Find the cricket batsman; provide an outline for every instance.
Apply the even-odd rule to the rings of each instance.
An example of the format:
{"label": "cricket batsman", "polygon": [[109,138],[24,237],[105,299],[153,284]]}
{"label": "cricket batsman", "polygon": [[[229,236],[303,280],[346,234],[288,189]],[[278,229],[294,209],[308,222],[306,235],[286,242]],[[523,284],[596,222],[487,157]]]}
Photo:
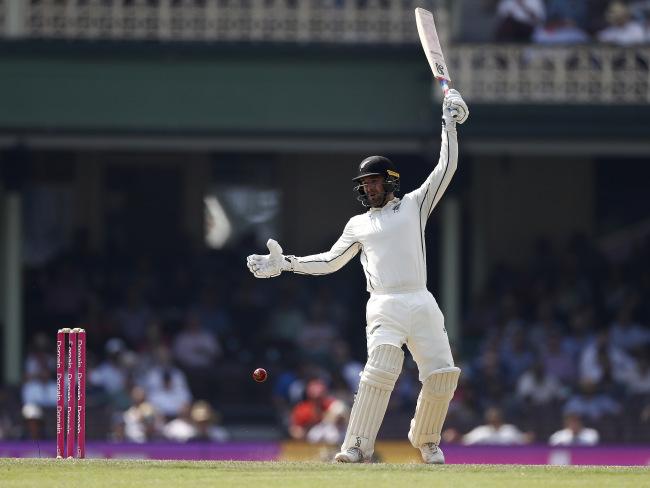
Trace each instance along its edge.
{"label": "cricket batsman", "polygon": [[354,216],[347,223],[341,236],[328,252],[302,257],[284,255],[280,245],[271,238],[267,243],[270,255],[250,255],[247,259],[248,268],[258,278],[276,277],[284,271],[312,275],[323,275],[337,271],[359,253],[370,295],[366,313],[366,329],[368,358],[361,377],[343,444],[334,460],[344,463],[360,463],[371,459],[377,434],[385,414],[391,393],[402,368],[404,357],[402,346],[407,345],[417,365],[422,386],[407,438],[419,450],[425,463],[444,464],[444,454],[438,446],[449,403],[457,386],[460,370],[454,364],[441,310],[431,293],[427,290],[425,228],[428,218],[446,190],[456,170],[458,157],[457,126],[467,119],[469,111],[459,92],[451,88],[444,99],[442,109],[442,139],[439,160],[432,172],[420,187],[399,199],[395,194],[399,191],[400,175],[391,161],[383,156],[370,156],[360,163],[358,174],[354,179],[359,201],[368,209],[365,213]]}

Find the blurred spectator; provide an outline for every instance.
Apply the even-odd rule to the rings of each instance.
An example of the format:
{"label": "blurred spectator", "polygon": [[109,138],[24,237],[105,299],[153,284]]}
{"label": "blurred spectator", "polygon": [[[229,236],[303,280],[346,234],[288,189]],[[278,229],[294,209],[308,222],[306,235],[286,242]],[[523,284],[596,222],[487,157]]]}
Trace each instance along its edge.
{"label": "blurred spectator", "polygon": [[192,393],[201,398],[208,398],[216,393],[215,376],[215,367],[223,352],[220,344],[214,334],[201,329],[198,316],[189,313],[186,320],[184,329],[176,335],[173,344],[174,357],[185,373]]}
{"label": "blurred spectator", "polygon": [[199,400],[193,404],[190,415],[196,429],[196,433],[193,440],[197,441],[216,442],[225,442],[229,440],[230,434],[225,428],[220,425],[221,418],[220,414],[213,409],[206,401]]}
{"label": "blurred spectator", "polygon": [[631,13],[626,4],[617,0],[610,3],[606,13],[606,19],[609,26],[597,33],[598,40],[602,42],[611,43],[625,46],[643,43],[645,40],[644,26],[632,18]]}
{"label": "blurred spectator", "polygon": [[629,6],[635,18],[643,20],[643,26],[645,34],[645,42],[650,44],[650,0],[638,0],[630,3]]}
{"label": "blurred spectator", "polygon": [[585,347],[580,358],[580,380],[584,382],[597,383],[608,381],[615,381],[621,383],[625,381],[634,365],[633,361],[624,351],[610,343],[608,331],[605,330],[600,332],[592,343]]}
{"label": "blurred spectator", "polygon": [[217,442],[226,442],[229,438],[228,431],[222,427],[218,425],[219,416],[206,401],[200,400],[191,405],[184,406],[178,417],[168,422],[163,429],[163,433],[166,439],[178,442],[198,441]]}
{"label": "blurred spectator", "polygon": [[573,413],[591,421],[597,421],[606,416],[611,415],[618,415],[621,411],[621,405],[610,396],[597,390],[597,386],[594,382],[582,381],[579,392],[570,397],[564,407],[564,414]]}
{"label": "blurred spectator", "polygon": [[184,375],[179,370],[171,369],[165,369],[151,375],[148,379],[148,396],[152,405],[167,417],[173,417],[179,415],[185,404],[191,400],[191,395],[186,383]]}
{"label": "blurred spectator", "polygon": [[500,0],[497,9],[497,13],[498,23],[496,35],[496,40],[500,42],[529,42],[535,28],[541,25],[545,19],[545,6],[542,0]]}
{"label": "blurred spectator", "polygon": [[187,404],[180,409],[178,416],[165,424],[162,432],[164,437],[168,440],[179,442],[186,442],[192,439],[196,436],[196,429],[191,417],[191,406]]}
{"label": "blurred spectator", "polygon": [[123,341],[118,338],[113,338],[107,341],[105,348],[106,359],[96,367],[90,370],[88,376],[88,384],[101,388],[111,396],[121,395],[126,391],[127,383],[127,375],[120,362],[121,356],[125,351],[125,346]]}
{"label": "blurred spectator", "polygon": [[548,374],[557,378],[562,382],[568,384],[572,384],[577,375],[576,358],[566,346],[561,342],[562,338],[558,331],[549,335],[541,350],[540,355],[541,360],[544,364],[545,369]]}
{"label": "blurred spectator", "polygon": [[339,401],[330,396],[326,385],[322,380],[314,379],[309,381],[306,387],[306,399],[295,406],[292,411],[290,420],[289,431],[290,436],[295,439],[302,440],[306,439],[308,431],[323,420],[326,412]]}
{"label": "blurred spectator", "polygon": [[37,405],[28,403],[22,407],[22,414],[25,425],[25,432],[27,439],[36,440],[45,438],[44,433],[43,411],[41,407]]}
{"label": "blurred spectator", "polygon": [[462,441],[463,445],[487,444],[496,445],[502,445],[525,444],[529,441],[529,437],[512,424],[504,424],[501,409],[492,406],[485,412],[485,418],[486,424],[475,428],[463,436]]}
{"label": "blurred spectator", "polygon": [[504,343],[501,355],[503,363],[509,376],[509,381],[515,383],[520,375],[531,367],[534,361],[534,355],[526,343],[526,337],[522,327],[517,327],[511,334],[509,339]]}
{"label": "blurred spectator", "polygon": [[564,417],[564,428],[552,434],[549,440],[549,444],[553,446],[564,446],[575,445],[592,446],[598,444],[599,440],[599,433],[595,429],[585,427],[579,414],[568,412]]}
{"label": "blurred spectator", "polygon": [[494,350],[487,350],[471,368],[471,382],[472,388],[477,394],[477,398],[480,408],[484,409],[491,405],[499,405],[504,401],[509,389],[507,383],[507,372],[500,359],[498,352]]}
{"label": "blurred spectator", "polygon": [[650,395],[650,348],[640,349],[636,355],[636,360],[634,365],[629,372],[624,381],[628,392],[632,395]]}
{"label": "blurred spectator", "polygon": [[272,401],[279,418],[283,425],[288,428],[292,407],[303,398],[305,387],[305,383],[298,370],[299,366],[292,356],[286,362],[286,366],[279,371],[273,376]]}
{"label": "blurred spectator", "polygon": [[590,5],[593,9],[593,0],[587,2],[584,0],[546,0],[547,10],[548,16],[564,19],[581,28],[586,27]]}
{"label": "blurred spectator", "polygon": [[214,366],[216,361],[222,354],[222,348],[214,334],[206,331],[201,328],[199,319],[195,314],[190,314],[186,317],[185,326],[176,336],[172,345],[174,357],[180,366],[189,370],[194,371],[209,370]]}
{"label": "blurred spectator", "polygon": [[45,333],[40,332],[35,334],[29,346],[25,362],[25,379],[29,379],[41,375],[43,371],[48,372],[54,371],[56,367],[56,360],[53,353],[55,346],[48,338]]}
{"label": "blurred spectator", "polygon": [[45,408],[56,406],[57,392],[57,386],[56,381],[52,378],[52,374],[46,371],[42,370],[22,385],[22,399],[23,405],[29,404]]}
{"label": "blurred spectator", "polygon": [[576,308],[570,312],[569,325],[569,333],[565,335],[562,344],[562,349],[574,358],[579,356],[585,347],[592,343],[594,339],[592,318],[590,309],[586,307]]}
{"label": "blurred spectator", "polygon": [[124,436],[126,440],[133,442],[142,443],[158,439],[162,424],[162,419],[152,404],[146,401],[146,393],[144,389],[140,387],[134,387],[131,393],[132,405],[123,415],[124,431]]}
{"label": "blurred spectator", "polygon": [[149,401],[154,408],[169,418],[177,416],[185,405],[191,402],[192,396],[188,387],[186,378],[184,372],[172,365],[168,349],[162,346],[158,350],[159,363],[151,369],[144,379],[144,385]]}
{"label": "blurred spectator", "polygon": [[306,436],[307,443],[323,443],[333,445],[338,445],[342,443],[344,439],[346,431],[347,423],[349,419],[349,408],[342,401],[336,400],[326,410],[321,421],[309,429]]}
{"label": "blurred spectator", "polygon": [[516,392],[517,397],[523,402],[537,406],[541,406],[566,397],[566,390],[556,377],[549,375],[546,371],[544,365],[541,361],[536,361],[532,367],[520,376],[517,383]]}
{"label": "blurred spectator", "polygon": [[[227,434],[209,404],[197,402],[190,408],[193,396],[224,404],[235,412],[234,422],[247,422],[251,413],[233,408],[251,399],[252,392],[272,387],[276,415],[265,417],[310,440],[334,440],[358,384],[362,364],[353,356],[363,350],[350,350],[348,338],[349,303],[355,299],[336,278],[324,285],[308,281],[287,283],[280,294],[260,281],[241,278],[239,266],[227,251],[216,251],[207,258],[182,254],[176,259],[96,258],[91,268],[77,261],[55,260],[43,269],[28,272],[27,329],[32,340],[29,344],[22,392],[0,391],[0,437],[24,438],[27,425],[21,411],[21,399],[42,409],[54,406],[56,397],[53,334],[35,334],[52,320],[51,286],[64,285],[65,310],[56,310],[57,317],[83,315],[88,328],[89,408],[100,407],[105,414],[89,417],[89,432],[99,436],[112,425],[111,439],[159,439],[163,416],[152,404],[158,405],[179,434],[170,436],[180,439],[221,438]],[[590,428],[596,417],[600,437],[608,441],[645,440],[650,427],[650,353],[643,346],[647,341],[650,308],[644,300],[650,289],[650,247],[637,247],[603,266],[601,255],[587,239],[575,238],[564,254],[557,253],[545,238],[539,239],[530,259],[520,266],[499,264],[490,271],[488,283],[468,310],[463,345],[457,360],[468,362],[450,407],[443,439],[453,443],[479,424],[477,412],[495,404],[518,426],[533,429],[539,439],[547,439],[558,426],[563,409],[584,411]],[[407,359],[386,413],[400,419],[401,410],[415,401],[420,383]],[[233,381],[234,375],[246,376],[256,356],[272,364],[271,386]],[[322,378],[330,388],[324,400],[304,399],[308,378]],[[151,397],[131,403],[132,384],[141,385]],[[576,383],[579,375],[596,383],[588,393]],[[561,2],[576,8],[577,1],[559,0],[549,3],[549,15]],[[171,344],[182,369],[173,365],[167,344]],[[197,283],[208,283],[195,303]],[[560,407],[565,391],[577,391]],[[222,360],[221,345],[227,350],[227,361]],[[187,317],[186,327],[179,330],[178,323]],[[545,367],[530,362],[539,357]]]}
{"label": "blurred spectator", "polygon": [[571,18],[558,16],[552,16],[541,26],[537,27],[534,32],[532,37],[533,43],[549,45],[562,44],[560,45],[583,43],[587,42],[589,38],[586,32],[579,28]]}
{"label": "blurred spectator", "polygon": [[333,343],[332,352],[333,367],[335,368],[345,381],[349,391],[352,392],[356,392],[358,388],[361,373],[363,369],[364,365],[351,357],[349,344],[346,341],[338,340]]}
{"label": "blurred spectator", "polygon": [[650,343],[650,330],[641,326],[633,317],[633,307],[629,305],[624,305],[618,312],[617,320],[610,326],[610,338],[612,345],[628,352],[638,348],[642,348]]}
{"label": "blurred spectator", "polygon": [[110,422],[110,430],[108,433],[108,440],[114,442],[125,442],[127,441],[125,429],[126,429],[125,418],[125,412],[115,412],[111,415]]}

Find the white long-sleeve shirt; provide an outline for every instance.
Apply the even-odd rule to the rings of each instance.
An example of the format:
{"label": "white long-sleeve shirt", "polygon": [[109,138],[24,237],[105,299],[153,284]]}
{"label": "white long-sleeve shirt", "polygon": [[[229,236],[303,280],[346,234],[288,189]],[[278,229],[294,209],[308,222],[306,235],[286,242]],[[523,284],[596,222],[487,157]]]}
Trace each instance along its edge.
{"label": "white long-sleeve shirt", "polygon": [[389,293],[421,290],[426,288],[426,254],[424,233],[428,217],[443,195],[457,168],[458,148],[455,126],[442,130],[441,152],[438,163],[426,180],[418,189],[404,195],[403,199],[395,198],[381,208],[370,208],[366,213],[354,216],[348,221],[341,236],[328,252],[302,257],[289,256],[294,272],[299,274],[322,275],[337,271],[359,253],[367,283],[367,290],[371,293]]}

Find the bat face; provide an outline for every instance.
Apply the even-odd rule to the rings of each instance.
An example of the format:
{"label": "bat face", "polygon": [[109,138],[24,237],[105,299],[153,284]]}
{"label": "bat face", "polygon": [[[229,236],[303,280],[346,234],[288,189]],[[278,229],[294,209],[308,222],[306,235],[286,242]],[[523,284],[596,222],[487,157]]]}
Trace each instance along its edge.
{"label": "bat face", "polygon": [[421,43],[428,61],[432,70],[434,76],[439,80],[449,82],[451,81],[437,33],[432,13],[422,8],[415,8],[416,23]]}

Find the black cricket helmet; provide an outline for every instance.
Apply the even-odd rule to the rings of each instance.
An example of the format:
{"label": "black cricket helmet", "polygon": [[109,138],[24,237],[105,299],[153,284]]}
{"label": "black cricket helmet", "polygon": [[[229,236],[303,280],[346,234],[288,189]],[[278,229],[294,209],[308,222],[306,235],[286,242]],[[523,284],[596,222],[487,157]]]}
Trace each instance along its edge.
{"label": "black cricket helmet", "polygon": [[370,206],[363,184],[361,183],[361,179],[368,176],[381,176],[385,179],[383,186],[385,195],[399,191],[400,185],[400,177],[399,173],[392,162],[387,158],[383,156],[371,156],[364,159],[359,166],[358,175],[352,179],[357,184],[354,188],[359,194],[357,198],[364,206]]}

